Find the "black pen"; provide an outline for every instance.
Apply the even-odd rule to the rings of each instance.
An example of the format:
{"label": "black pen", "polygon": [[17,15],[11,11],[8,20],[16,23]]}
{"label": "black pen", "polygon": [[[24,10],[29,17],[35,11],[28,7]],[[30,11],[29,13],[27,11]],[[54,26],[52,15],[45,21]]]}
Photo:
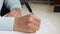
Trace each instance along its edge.
{"label": "black pen", "polygon": [[29,2],[24,2],[30,13],[33,14],[32,10],[29,4],[27,3]]}

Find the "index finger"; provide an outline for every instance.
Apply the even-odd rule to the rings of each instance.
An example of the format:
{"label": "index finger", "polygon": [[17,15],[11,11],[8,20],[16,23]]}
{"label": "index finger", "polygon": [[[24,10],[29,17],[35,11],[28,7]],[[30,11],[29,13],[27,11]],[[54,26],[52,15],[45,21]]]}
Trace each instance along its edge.
{"label": "index finger", "polygon": [[40,18],[39,18],[36,16],[32,15],[32,18],[36,21],[40,22],[41,21]]}

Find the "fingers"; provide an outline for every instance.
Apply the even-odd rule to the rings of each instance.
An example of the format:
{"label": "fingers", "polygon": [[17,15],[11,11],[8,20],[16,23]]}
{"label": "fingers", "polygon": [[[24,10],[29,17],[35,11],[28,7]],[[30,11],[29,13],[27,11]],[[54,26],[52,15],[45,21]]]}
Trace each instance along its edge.
{"label": "fingers", "polygon": [[39,17],[38,19],[38,17],[31,14],[28,15],[28,16],[38,22],[40,22],[41,21]]}
{"label": "fingers", "polygon": [[40,25],[40,19],[37,17],[31,14],[27,15],[29,18],[28,17],[29,27],[34,31],[35,31],[39,29]]}
{"label": "fingers", "polygon": [[37,27],[40,27],[40,23],[39,23],[35,21],[31,23],[33,24],[33,25]]}
{"label": "fingers", "polygon": [[32,20],[31,23],[36,26],[39,27],[40,24],[41,23],[34,20]]}
{"label": "fingers", "polygon": [[40,26],[40,23],[37,22],[33,20],[29,23],[29,27],[34,31],[38,30]]}
{"label": "fingers", "polygon": [[37,17],[32,15],[32,17],[35,21],[40,22],[40,18]]}
{"label": "fingers", "polygon": [[29,27],[35,32],[40,28],[31,23],[30,25],[29,23]]}

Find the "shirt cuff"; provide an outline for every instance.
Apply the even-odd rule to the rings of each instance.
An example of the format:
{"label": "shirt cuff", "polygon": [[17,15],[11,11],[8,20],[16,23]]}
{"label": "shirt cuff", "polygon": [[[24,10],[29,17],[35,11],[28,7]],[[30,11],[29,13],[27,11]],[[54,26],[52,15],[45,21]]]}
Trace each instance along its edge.
{"label": "shirt cuff", "polygon": [[13,17],[0,17],[0,31],[13,31],[13,26],[15,18]]}

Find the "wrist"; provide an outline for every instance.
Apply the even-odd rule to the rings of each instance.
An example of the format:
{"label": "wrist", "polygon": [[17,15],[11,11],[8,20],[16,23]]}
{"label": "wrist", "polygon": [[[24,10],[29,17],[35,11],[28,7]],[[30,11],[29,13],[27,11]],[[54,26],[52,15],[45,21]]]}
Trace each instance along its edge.
{"label": "wrist", "polygon": [[18,30],[18,26],[17,26],[20,20],[18,19],[20,18],[15,17],[15,19],[13,27],[13,31],[17,31]]}

